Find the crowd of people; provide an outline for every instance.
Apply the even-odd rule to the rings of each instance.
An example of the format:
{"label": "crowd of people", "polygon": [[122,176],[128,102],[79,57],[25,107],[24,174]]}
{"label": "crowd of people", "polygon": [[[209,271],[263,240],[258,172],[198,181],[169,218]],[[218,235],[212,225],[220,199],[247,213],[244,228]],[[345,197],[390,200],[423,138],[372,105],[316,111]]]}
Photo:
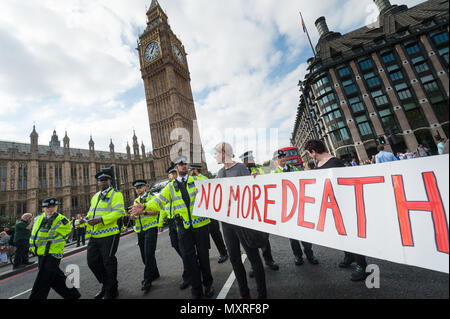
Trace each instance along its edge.
{"label": "crowd of people", "polygon": [[[424,144],[419,144],[416,150],[412,152],[408,148],[403,152],[396,152],[395,154],[386,150],[384,145],[380,145],[377,147],[378,153],[372,156],[370,160],[366,160],[363,162],[359,163],[355,157],[351,161],[347,161],[343,164],[347,167],[352,166],[368,165],[381,163],[393,161],[406,160],[425,157],[432,156],[431,150],[423,145]],[[448,139],[441,138],[437,145],[438,155],[449,154],[449,143]]]}
{"label": "crowd of people", "polygon": [[[13,270],[21,268],[32,264],[34,263],[29,261],[30,254],[29,249],[29,241],[31,234],[31,230],[34,224],[33,216],[29,213],[25,213],[17,221],[12,230],[8,227],[3,227],[3,231],[0,232],[0,267],[11,263],[13,266]],[[85,236],[86,231],[85,226],[80,224],[80,220],[85,216],[79,213],[76,217],[72,217],[71,220],[72,229],[66,240],[66,243],[76,242],[76,247],[84,246],[86,241]]]}
{"label": "crowd of people", "polygon": [[[43,213],[33,218],[32,214],[24,214],[16,226],[12,241],[16,248],[15,268],[29,264],[28,255],[29,251],[38,256],[39,270],[29,299],[46,299],[51,288],[65,299],[77,299],[82,296],[77,289],[65,286],[66,277],[59,267],[66,243],[72,236],[77,242],[77,246],[85,245],[85,238],[89,238],[87,249],[87,264],[102,288],[93,299],[115,299],[119,295],[117,275],[118,263],[116,258],[121,232],[124,228],[123,218],[129,218],[133,223],[138,239],[139,252],[144,266],[141,290],[145,293],[151,292],[152,282],[160,277],[155,254],[158,234],[168,225],[171,244],[183,262],[180,289],[191,287],[192,299],[209,298],[214,295],[214,279],[211,270],[209,254],[211,236],[220,254],[218,263],[224,263],[229,259],[236,277],[241,299],[253,298],[248,284],[247,273],[241,257],[242,247],[250,262],[249,277],[255,279],[257,288],[256,297],[260,299],[268,298],[264,263],[272,271],[280,270],[273,257],[269,235],[211,219],[193,215],[193,207],[197,193],[196,181],[207,179],[201,172],[201,166],[193,164],[188,168],[188,159],[179,156],[168,170],[169,181],[159,194],[151,193],[146,180],[138,180],[133,183],[137,196],[132,206],[126,208],[122,193],[112,187],[113,169],[103,169],[95,175],[100,191],[92,197],[89,211],[86,216],[80,215],[70,220],[58,212],[58,201],[54,197],[42,201]],[[235,162],[232,146],[224,142],[214,147],[214,156],[217,163],[223,165],[216,178],[224,178],[263,175],[264,171],[256,166],[252,150],[240,156],[241,162]],[[310,169],[327,169],[346,166],[343,161],[326,152],[325,145],[319,140],[310,140],[303,146],[315,165],[308,165]],[[354,281],[364,281],[366,277],[367,257],[344,251],[343,258],[338,267],[347,268],[356,263],[350,279]],[[295,265],[300,266],[304,263],[303,256],[313,265],[319,265],[319,260],[314,256],[313,245],[307,242],[289,239]],[[277,150],[273,157],[276,168],[269,173],[273,174],[294,172],[297,168],[287,163],[284,150]],[[11,236],[5,231],[0,234],[0,262],[5,263],[5,253],[11,244]],[[399,160],[395,155],[384,150],[383,146],[378,147],[379,152],[374,158],[374,164]],[[420,145],[417,151],[418,156],[428,156],[428,150]],[[443,140],[442,153],[448,152],[448,145]],[[354,158],[350,165],[359,165]]]}

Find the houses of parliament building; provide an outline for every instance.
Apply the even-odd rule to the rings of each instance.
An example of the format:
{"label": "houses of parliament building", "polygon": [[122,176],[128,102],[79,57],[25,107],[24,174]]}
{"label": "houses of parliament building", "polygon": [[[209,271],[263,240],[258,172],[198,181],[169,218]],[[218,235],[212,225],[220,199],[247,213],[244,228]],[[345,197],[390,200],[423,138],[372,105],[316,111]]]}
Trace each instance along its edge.
{"label": "houses of parliament building", "polygon": [[42,200],[49,197],[56,197],[60,203],[60,212],[69,217],[81,213],[85,213],[89,210],[91,197],[98,191],[95,175],[101,168],[114,166],[116,187],[124,194],[125,204],[131,205],[135,195],[132,183],[135,179],[145,179],[149,182],[155,181],[152,153],[146,153],[144,144],[139,145],[137,135],[133,135],[133,154],[129,145],[127,145],[127,153],[116,153],[111,139],[109,152],[95,150],[95,144],[91,136],[88,149],[80,149],[70,148],[70,140],[66,133],[61,144],[55,130],[48,145],[38,145],[38,134],[33,126],[29,144],[0,141],[0,216],[18,217],[27,212],[35,215],[39,213]]}

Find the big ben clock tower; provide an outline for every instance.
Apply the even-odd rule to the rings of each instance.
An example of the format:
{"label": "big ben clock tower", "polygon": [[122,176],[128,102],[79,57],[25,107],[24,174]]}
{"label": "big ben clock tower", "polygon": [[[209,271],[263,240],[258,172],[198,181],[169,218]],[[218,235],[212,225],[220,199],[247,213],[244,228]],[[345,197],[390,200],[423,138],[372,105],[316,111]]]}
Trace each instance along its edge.
{"label": "big ben clock tower", "polygon": [[191,163],[201,164],[205,170],[206,166],[203,160],[203,153],[198,131],[196,115],[190,81],[190,75],[184,47],[181,42],[173,33],[168,23],[167,16],[160,6],[157,0],[153,0],[147,14],[147,28],[139,38],[138,49],[140,58],[141,72],[144,83],[153,149],[153,154],[157,180],[167,177],[166,171],[173,159],[179,155],[187,156]]}

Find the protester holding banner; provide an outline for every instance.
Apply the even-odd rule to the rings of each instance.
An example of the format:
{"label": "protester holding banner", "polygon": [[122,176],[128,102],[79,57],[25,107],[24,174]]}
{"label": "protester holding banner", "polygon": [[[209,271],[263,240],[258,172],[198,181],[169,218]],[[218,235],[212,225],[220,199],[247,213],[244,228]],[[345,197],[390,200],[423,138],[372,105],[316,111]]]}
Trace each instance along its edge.
{"label": "protester holding banner", "polygon": [[[258,299],[267,299],[267,291],[265,279],[265,272],[258,248],[252,248],[248,246],[246,242],[242,237],[242,227],[222,222],[225,240],[233,269],[238,283],[241,299],[250,299],[251,297],[248,285],[245,268],[241,259],[241,254],[240,245],[242,245],[250,261],[255,276],[258,294]],[[224,164],[224,166],[218,173],[217,178],[235,177],[242,176],[251,176],[250,172],[244,164],[233,161],[232,158],[234,157],[232,148],[230,144],[224,142],[215,146],[214,151],[214,156],[218,164]]]}
{"label": "protester holding banner", "polygon": [[[316,169],[326,169],[340,167],[345,167],[344,163],[340,160],[327,153],[325,146],[322,141],[318,140],[310,140],[305,143],[304,148],[308,153],[312,159],[313,159],[317,162]],[[357,265],[351,276],[351,281],[362,281],[366,279],[367,275],[366,270],[367,264],[365,256],[360,255],[347,252],[344,252],[345,256],[343,262],[339,263],[339,267],[344,268],[349,268],[354,261]]]}
{"label": "protester holding banner", "polygon": [[[256,166],[254,157],[253,156],[253,151],[248,151],[241,155],[240,158],[244,164],[248,169],[253,177],[260,175],[264,175],[264,170]],[[279,266],[275,262],[272,255],[270,242],[271,241],[267,240],[267,244],[262,248],[261,247],[263,257],[266,265],[272,270],[277,271],[279,270]],[[249,276],[254,278],[254,273],[251,269]]]}
{"label": "protester holding banner", "polygon": [[[298,171],[298,169],[291,165],[287,163],[286,158],[286,154],[283,150],[279,150],[274,153],[273,161],[276,161],[276,169],[271,172],[272,174],[277,173],[282,173]],[[295,259],[295,265],[299,266],[304,264],[303,257],[303,252],[300,245],[300,241],[294,239],[290,239],[290,243]],[[305,254],[308,260],[311,264],[316,265],[320,262],[315,258],[312,248],[312,244],[307,242],[302,241],[301,243],[305,251]]]}

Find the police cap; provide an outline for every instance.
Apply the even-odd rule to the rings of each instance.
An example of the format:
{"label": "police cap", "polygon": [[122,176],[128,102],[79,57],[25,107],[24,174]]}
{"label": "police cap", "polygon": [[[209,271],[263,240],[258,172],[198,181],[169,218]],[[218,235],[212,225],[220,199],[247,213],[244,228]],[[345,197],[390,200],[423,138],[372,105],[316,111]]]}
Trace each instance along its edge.
{"label": "police cap", "polygon": [[95,177],[97,180],[104,179],[108,179],[112,180],[112,177],[113,173],[111,169],[107,168],[103,169],[95,175]]}
{"label": "police cap", "polygon": [[133,187],[138,188],[138,187],[147,185],[147,182],[144,180],[137,180],[133,182]]}
{"label": "police cap", "polygon": [[174,165],[174,166],[182,164],[187,164],[188,162],[187,158],[185,156],[181,156],[177,158],[173,161]]}
{"label": "police cap", "polygon": [[285,151],[279,150],[278,150],[274,153],[273,158],[273,160],[276,160],[281,157],[285,157],[286,155]]}
{"label": "police cap", "polygon": [[253,155],[253,151],[248,151],[246,152],[240,156],[240,158],[242,161],[246,160],[253,161],[254,159]]}
{"label": "police cap", "polygon": [[202,165],[200,164],[191,164],[189,170],[198,169],[198,170],[202,169]]}
{"label": "police cap", "polygon": [[48,198],[44,200],[43,199],[42,206],[43,207],[50,207],[54,206],[59,205],[59,203],[56,198]]}

